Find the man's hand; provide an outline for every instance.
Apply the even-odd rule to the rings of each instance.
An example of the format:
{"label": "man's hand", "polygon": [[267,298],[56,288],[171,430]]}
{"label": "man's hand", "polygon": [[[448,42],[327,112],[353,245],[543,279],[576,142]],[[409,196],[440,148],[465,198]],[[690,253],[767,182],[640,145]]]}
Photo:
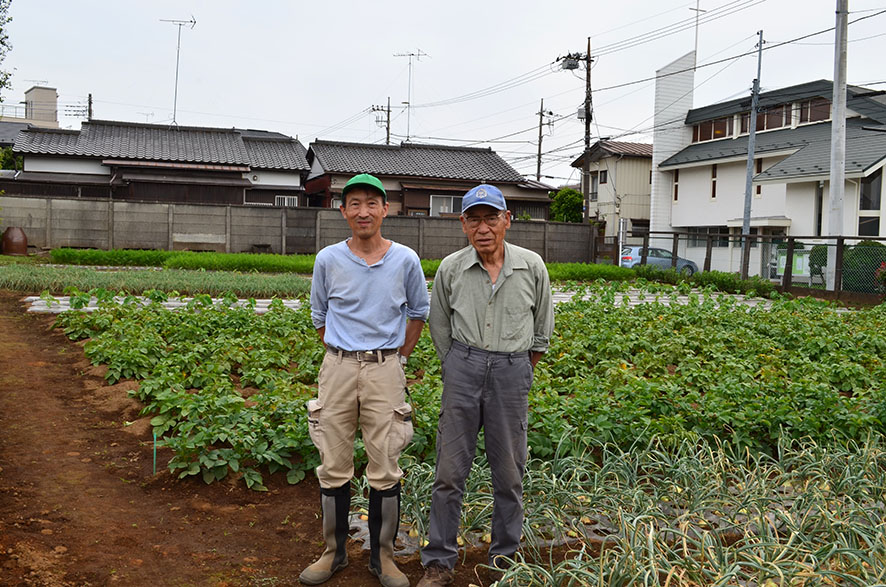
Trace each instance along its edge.
{"label": "man's hand", "polygon": [[530,351],[530,360],[533,368],[533,370],[543,355],[545,353],[541,352],[535,351]]}

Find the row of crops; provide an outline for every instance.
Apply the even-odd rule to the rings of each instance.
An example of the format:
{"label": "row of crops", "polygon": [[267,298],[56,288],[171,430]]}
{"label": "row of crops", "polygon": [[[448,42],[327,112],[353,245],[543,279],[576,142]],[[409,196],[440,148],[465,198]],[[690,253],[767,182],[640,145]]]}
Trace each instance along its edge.
{"label": "row of crops", "polygon": [[[640,283],[644,304],[629,306],[625,284],[601,282],[579,289],[573,301],[557,306],[557,325],[549,352],[538,366],[530,402],[529,441],[532,459],[526,478],[527,519],[524,528],[527,558],[508,572],[521,584],[625,585],[629,583],[687,585],[877,584],[886,580],[886,460],[880,438],[886,428],[886,307],[844,312],[818,301],[775,299],[768,306],[747,306],[712,290],[689,294],[689,304],[678,304],[687,287]],[[208,483],[236,474],[252,489],[262,489],[266,475],[284,475],[295,484],[319,463],[307,433],[304,403],[312,396],[323,348],[310,321],[309,309],[291,310],[276,302],[263,316],[198,295],[182,310],[169,311],[154,303],[144,306],[132,298],[122,305],[108,301],[98,313],[62,313],[57,322],[72,339],[87,339],[84,352],[95,363],[108,365],[108,382],[132,377],[161,442],[173,452],[169,468],[181,477],[200,476]],[[423,536],[433,475],[434,439],[441,387],[439,365],[425,331],[407,370],[415,413],[415,438],[405,457],[404,518]],[[477,464],[470,477],[462,525],[465,543],[482,543],[492,509],[487,467]],[[554,560],[547,546],[563,544],[570,556]],[[356,459],[366,462],[359,439]],[[166,294],[152,292],[155,303]]]}

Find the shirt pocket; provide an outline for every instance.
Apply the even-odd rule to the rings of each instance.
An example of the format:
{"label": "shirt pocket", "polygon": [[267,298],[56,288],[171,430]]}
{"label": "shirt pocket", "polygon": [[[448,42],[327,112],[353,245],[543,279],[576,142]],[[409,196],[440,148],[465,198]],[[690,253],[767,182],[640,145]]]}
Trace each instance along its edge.
{"label": "shirt pocket", "polygon": [[518,340],[525,337],[531,339],[531,328],[533,323],[531,313],[521,308],[506,307],[503,319],[502,340]]}

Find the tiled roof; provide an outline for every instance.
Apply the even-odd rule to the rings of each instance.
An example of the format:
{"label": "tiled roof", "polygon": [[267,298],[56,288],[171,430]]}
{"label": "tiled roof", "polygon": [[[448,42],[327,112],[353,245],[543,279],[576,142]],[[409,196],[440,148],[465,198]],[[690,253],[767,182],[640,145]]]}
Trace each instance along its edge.
{"label": "tiled roof", "polygon": [[298,140],[287,137],[283,140],[271,139],[252,139],[244,137],[244,143],[247,151],[249,163],[253,168],[303,170],[309,169],[306,157],[306,151],[304,147]]}
{"label": "tiled roof", "polygon": [[404,143],[400,145],[381,145],[324,141],[319,140],[310,144],[311,160],[316,159],[325,173],[370,173],[378,175],[450,179],[459,180],[521,183],[524,178],[491,149],[487,149]]}
{"label": "tiled roof", "polygon": [[94,120],[82,124],[80,131],[63,131],[32,128],[20,132],[15,142],[14,150],[19,153],[44,154],[154,161],[246,165],[261,168],[308,170],[304,149],[298,141],[277,133],[231,129],[154,125]]}
{"label": "tiled roof", "polygon": [[[830,168],[830,144],[831,124],[827,122],[787,129],[758,133],[756,137],[755,153],[762,156],[767,153],[786,152],[790,153],[785,159],[754,177],[758,181],[781,181],[828,175]],[[881,125],[866,119],[856,117],[847,120],[845,170],[847,174],[863,173],[886,157],[886,132],[865,129],[873,128],[886,130],[886,125]],[[746,135],[733,139],[725,139],[693,144],[662,162],[659,167],[664,169],[739,157],[746,157],[748,139]]]}

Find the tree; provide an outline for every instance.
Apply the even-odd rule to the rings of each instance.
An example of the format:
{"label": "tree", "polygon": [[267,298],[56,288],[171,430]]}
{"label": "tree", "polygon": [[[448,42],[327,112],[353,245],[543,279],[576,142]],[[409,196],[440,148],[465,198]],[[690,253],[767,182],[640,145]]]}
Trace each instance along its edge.
{"label": "tree", "polygon": [[580,223],[583,222],[583,215],[582,211],[583,201],[583,197],[581,193],[571,188],[563,188],[553,196],[553,201],[550,208],[552,221]]}
{"label": "tree", "polygon": [[5,147],[0,150],[0,169],[9,170],[23,170],[23,160],[21,156],[16,156],[13,154],[12,147]]}
{"label": "tree", "polygon": [[[12,0],[0,0],[0,64],[1,66],[12,46],[9,41],[7,24],[13,19],[8,14],[8,10]],[[2,101],[2,93],[4,89],[11,87],[10,79],[12,74],[4,70],[0,70],[0,101]]]}

